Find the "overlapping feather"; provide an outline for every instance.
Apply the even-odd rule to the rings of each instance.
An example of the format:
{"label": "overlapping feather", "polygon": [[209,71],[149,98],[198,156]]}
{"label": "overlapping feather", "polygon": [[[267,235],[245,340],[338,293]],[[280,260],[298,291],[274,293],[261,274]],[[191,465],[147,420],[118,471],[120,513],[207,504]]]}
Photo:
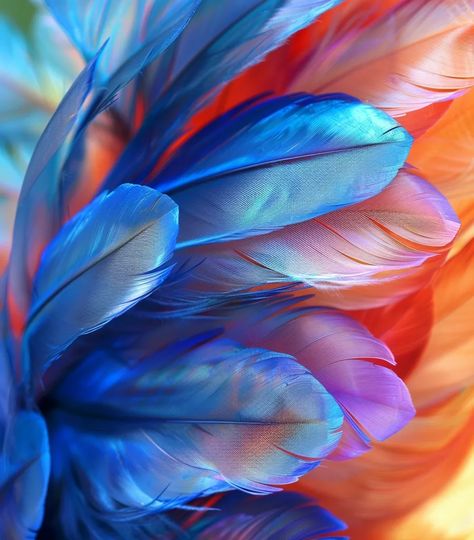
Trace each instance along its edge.
{"label": "overlapping feather", "polygon": [[413,292],[429,280],[434,268],[441,264],[459,227],[458,220],[444,197],[425,181],[408,171],[402,171],[384,192],[362,203],[259,236],[185,250],[176,254],[177,261],[197,266],[175,288],[174,298],[166,286],[156,297],[164,304],[177,305],[181,286],[183,302],[189,303],[198,298],[235,294],[265,285],[301,282],[306,287],[303,294],[314,294],[314,305],[329,305],[350,309],[382,305]]}
{"label": "overlapping feather", "polygon": [[52,395],[50,418],[52,434],[54,488],[59,506],[62,500],[61,489],[71,492],[79,490],[92,506],[104,514],[135,517],[184,504],[196,496],[236,488],[252,493],[262,494],[276,491],[275,485],[292,483],[336,447],[343,415],[334,400],[309,372],[289,356],[258,349],[247,349],[225,340],[206,341],[206,336],[175,343],[132,365],[122,363],[112,352],[94,353],[70,372]]}
{"label": "overlapping feather", "polygon": [[103,194],[65,225],[45,251],[34,282],[32,302],[24,332],[23,351],[23,377],[26,381],[41,376],[49,364],[55,359],[79,336],[98,329],[152,292],[166,276],[169,269],[165,265],[172,255],[177,233],[178,208],[168,197],[144,186],[125,184],[109,194]]}
{"label": "overlapping feather", "polygon": [[[265,55],[283,43],[291,35],[312,22],[320,14],[339,2],[339,0],[320,0],[309,2],[305,0],[247,0],[228,6],[214,0],[205,0],[181,38],[168,53],[169,58],[163,58],[164,66],[158,68],[157,81],[166,81],[163,91],[157,90],[153,81],[151,95],[158,100],[148,108],[146,119],[108,177],[105,186],[111,188],[132,176],[141,182],[154,169],[157,160],[170,144],[180,135],[190,117],[226,82],[248,67],[259,62]],[[156,127],[167,125],[166,132]],[[202,33],[204,25],[208,31]]]}

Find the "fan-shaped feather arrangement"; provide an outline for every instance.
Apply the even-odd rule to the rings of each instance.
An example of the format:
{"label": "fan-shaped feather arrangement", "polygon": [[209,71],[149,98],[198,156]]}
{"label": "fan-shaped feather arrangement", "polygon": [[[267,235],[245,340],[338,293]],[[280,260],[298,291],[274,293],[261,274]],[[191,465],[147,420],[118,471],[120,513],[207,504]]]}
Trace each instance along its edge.
{"label": "fan-shaped feather arrangement", "polygon": [[30,37],[24,37],[7,19],[0,19],[0,188],[2,193],[0,331],[0,538],[7,540],[179,540],[296,540],[349,537],[362,540],[469,539],[474,532],[469,500],[472,496],[473,368],[472,287],[474,172],[473,154],[474,6],[470,0],[241,0],[46,0],[37,3]]}

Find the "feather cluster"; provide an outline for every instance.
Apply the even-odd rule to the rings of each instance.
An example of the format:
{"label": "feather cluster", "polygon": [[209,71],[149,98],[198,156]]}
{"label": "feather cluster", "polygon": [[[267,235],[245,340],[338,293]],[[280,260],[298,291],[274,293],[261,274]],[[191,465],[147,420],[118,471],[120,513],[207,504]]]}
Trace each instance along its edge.
{"label": "feather cluster", "polygon": [[[0,264],[3,273],[0,308],[0,537],[9,540],[286,539],[339,538],[403,540],[420,537],[411,510],[442,489],[463,465],[472,445],[472,282],[467,273],[473,254],[473,164],[474,6],[470,0],[241,0],[45,0],[37,5],[29,42],[8,20],[0,19],[0,187],[1,191]],[[437,521],[430,538],[442,538],[447,525]]]}

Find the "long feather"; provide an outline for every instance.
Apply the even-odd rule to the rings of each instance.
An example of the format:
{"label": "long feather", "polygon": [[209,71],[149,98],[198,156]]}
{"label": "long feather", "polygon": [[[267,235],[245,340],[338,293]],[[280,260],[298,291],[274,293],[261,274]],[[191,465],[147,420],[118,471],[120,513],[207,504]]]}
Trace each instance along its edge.
{"label": "long feather", "polygon": [[96,60],[95,58],[81,73],[70,88],[46,127],[36,146],[25,175],[19,198],[18,210],[16,214],[13,237],[13,246],[9,263],[7,294],[9,321],[13,334],[17,336],[21,333],[30,301],[32,278],[36,270],[44,246],[51,240],[60,225],[58,211],[59,202],[58,197],[59,181],[56,161],[60,152],[68,147],[68,137],[77,122],[86,99],[91,89]]}
{"label": "long feather", "polygon": [[52,416],[53,446],[63,457],[57,461],[56,478],[68,477],[70,469],[77,471],[76,482],[64,486],[67,490],[81,489],[91,505],[112,519],[120,519],[120,508],[145,514],[181,506],[194,497],[235,488],[261,495],[278,490],[275,485],[291,483],[311,468],[337,445],[342,416],[334,400],[314,378],[291,357],[259,349],[246,349],[228,341],[190,338],[134,364],[125,364],[112,353],[94,353],[71,371],[52,395]]}
{"label": "long feather", "polygon": [[[403,2],[367,28],[361,27],[359,31],[335,30],[323,44],[312,51],[303,68],[290,83],[287,90],[292,91],[333,92],[348,92],[396,116],[403,115],[422,108],[435,102],[453,98],[459,91],[469,89],[474,84],[474,8],[470,0],[462,0],[454,3],[449,0],[411,0]],[[354,12],[358,8],[354,2]]]}
{"label": "long feather", "polygon": [[142,325],[128,346],[123,342],[117,344],[116,354],[124,359],[144,357],[158,346],[164,347],[183,336],[189,335],[191,321],[192,331],[207,332],[213,328],[221,328],[222,335],[251,347],[261,347],[291,355],[315,376],[338,402],[345,416],[342,440],[334,457],[350,457],[368,450],[370,441],[385,439],[403,427],[414,415],[413,406],[405,384],[392,370],[390,364],[394,364],[393,354],[382,341],[374,337],[366,328],[346,314],[333,310],[307,306],[304,301],[289,295],[285,298],[256,303],[234,305],[210,311],[203,315],[180,319],[160,320],[160,326]]}
{"label": "long feather", "polygon": [[[246,0],[230,6],[214,0],[205,0],[196,14],[195,23],[191,22],[187,31],[174,49],[170,50],[165,73],[171,73],[171,81],[162,93],[153,87],[152,95],[159,97],[155,105],[149,109],[146,120],[106,181],[105,187],[111,188],[131,177],[143,181],[153,168],[157,159],[181,132],[189,118],[224,84],[241,71],[263,59],[269,52],[280,45],[291,35],[310,23],[320,14],[339,2],[339,0]],[[156,126],[167,126],[166,132]],[[204,24],[209,32],[202,33]]]}
{"label": "long feather", "polygon": [[375,195],[388,185],[403,164],[411,143],[411,136],[387,115],[345,95],[313,96],[302,94],[270,100],[214,123],[191,139],[180,149],[155,183],[179,204],[181,212],[179,247],[222,241],[266,233],[283,226],[309,219]]}
{"label": "long feather", "polygon": [[24,337],[24,356],[25,380],[42,374],[48,365],[53,360],[80,335],[94,331],[128,309],[149,293],[166,277],[168,269],[163,266],[168,260],[173,252],[177,231],[177,207],[169,198],[147,187],[126,184],[109,194],[103,194],[63,227],[45,251],[34,285],[33,297]]}
{"label": "long feather", "polygon": [[185,262],[191,270],[180,280],[173,279],[155,295],[156,300],[162,308],[208,304],[209,306],[224,299],[243,297],[249,290],[262,289],[268,285],[279,286],[285,283],[299,283],[312,287],[302,294],[313,294],[315,304],[353,309],[381,305],[412,293],[426,282],[433,270],[442,263],[459,228],[459,221],[444,197],[425,181],[408,171],[402,171],[387,189],[380,194],[359,204],[266,234],[245,239],[196,247],[179,251],[174,257],[179,269]]}

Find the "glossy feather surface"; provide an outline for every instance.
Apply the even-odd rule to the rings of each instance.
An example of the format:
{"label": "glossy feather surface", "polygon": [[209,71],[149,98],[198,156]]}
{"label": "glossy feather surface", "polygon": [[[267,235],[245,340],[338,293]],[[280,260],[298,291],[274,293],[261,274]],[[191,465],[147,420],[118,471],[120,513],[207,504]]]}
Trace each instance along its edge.
{"label": "glossy feather surface", "polygon": [[[80,335],[96,330],[149,294],[166,276],[167,271],[164,266],[173,252],[177,229],[178,212],[174,203],[166,196],[160,194],[149,188],[128,184],[98,198],[62,228],[54,240],[45,251],[34,285],[34,293],[25,333],[25,353],[24,366],[28,377],[30,372],[41,376],[49,363],[53,360]],[[69,314],[66,319],[63,315],[66,310]]]}

